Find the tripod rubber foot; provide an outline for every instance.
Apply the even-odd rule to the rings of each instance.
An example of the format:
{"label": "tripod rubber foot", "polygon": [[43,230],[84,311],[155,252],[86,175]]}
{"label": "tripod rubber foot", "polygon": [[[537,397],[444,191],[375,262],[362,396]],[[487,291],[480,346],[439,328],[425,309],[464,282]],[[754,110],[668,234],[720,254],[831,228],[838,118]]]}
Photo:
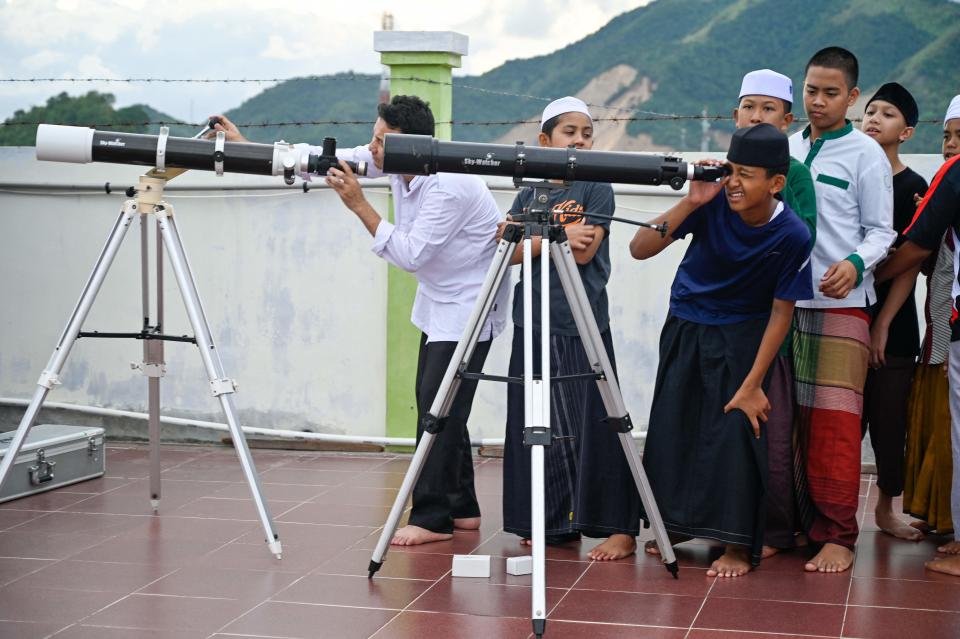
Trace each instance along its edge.
{"label": "tripod rubber foot", "polygon": [[268,542],[268,546],[270,551],[278,560],[282,558],[282,547],[280,542],[277,538],[273,542]]}
{"label": "tripod rubber foot", "polygon": [[157,514],[159,511],[160,501],[157,499],[151,499],[150,501],[151,507],[154,513]]}
{"label": "tripod rubber foot", "polygon": [[678,579],[678,572],[679,568],[676,560],[673,562],[665,564],[666,569],[671,573],[674,579]]}
{"label": "tripod rubber foot", "polygon": [[532,622],[533,632],[537,639],[541,639],[545,631],[546,619],[533,619]]}
{"label": "tripod rubber foot", "polygon": [[382,566],[382,562],[378,562],[373,560],[371,560],[368,566],[368,579],[372,579],[374,575]]}

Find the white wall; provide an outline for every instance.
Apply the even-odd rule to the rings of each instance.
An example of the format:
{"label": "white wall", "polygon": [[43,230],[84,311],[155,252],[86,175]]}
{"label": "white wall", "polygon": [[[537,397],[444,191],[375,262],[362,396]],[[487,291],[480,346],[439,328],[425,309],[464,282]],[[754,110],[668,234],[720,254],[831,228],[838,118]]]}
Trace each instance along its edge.
{"label": "white wall", "polygon": [[[280,179],[192,172],[171,181],[167,199],[174,207],[183,239],[225,368],[241,384],[236,399],[244,425],[367,435],[384,435],[385,393],[386,264],[371,253],[369,235],[333,193],[318,185],[305,195],[301,190],[237,190],[261,185],[282,186]],[[0,148],[0,396],[29,398],[123,203],[123,194],[76,194],[70,186],[112,184],[119,190],[135,183],[140,168],[105,164],[75,165],[35,161],[33,148]],[[609,289],[615,349],[626,402],[637,425],[646,423],[656,370],[658,334],[667,308],[670,284],[684,249],[679,245],[645,264],[632,261],[626,248],[635,227],[615,223],[611,235],[612,274]],[[62,374],[63,385],[50,395],[50,400],[142,411],[146,409],[146,379],[130,370],[129,362],[142,360],[142,343],[135,340],[79,339]],[[136,332],[141,326],[139,227],[133,225],[85,325],[85,330]],[[210,395],[201,362],[192,344],[166,344],[167,375],[163,380],[162,413],[222,421],[218,405]],[[503,431],[505,390],[502,384],[482,383],[470,422],[473,436],[500,437]],[[669,207],[676,195],[667,188],[617,187],[617,215],[643,220]],[[172,273],[166,270],[166,334],[191,334]],[[506,373],[511,335],[509,328],[490,351],[486,371]],[[938,156],[908,156],[907,163],[929,179],[941,161]],[[508,180],[490,180],[497,201],[505,211],[515,194]],[[368,199],[384,214],[387,200],[385,181],[368,187]],[[187,192],[182,188],[213,185],[224,190]]]}

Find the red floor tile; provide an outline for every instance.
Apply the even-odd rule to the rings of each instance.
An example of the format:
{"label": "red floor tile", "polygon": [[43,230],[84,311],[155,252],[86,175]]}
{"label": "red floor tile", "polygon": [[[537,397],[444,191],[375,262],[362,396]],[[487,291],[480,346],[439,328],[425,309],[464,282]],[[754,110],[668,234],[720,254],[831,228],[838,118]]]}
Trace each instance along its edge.
{"label": "red floor tile", "polygon": [[387,507],[352,505],[305,503],[290,510],[278,518],[278,521],[313,524],[329,524],[355,526],[369,526],[378,527],[384,525],[391,509]]}
{"label": "red floor tile", "polygon": [[[468,614],[472,615],[529,618],[531,612],[531,591],[530,587],[489,584],[486,579],[456,578],[447,576],[428,590],[410,606],[411,610]],[[552,608],[567,591],[549,588],[546,591],[547,608]]]}
{"label": "red floor tile", "polygon": [[850,606],[845,620],[843,637],[855,637],[859,639],[901,639],[905,637],[913,637],[925,639],[957,639],[960,626],[960,614],[948,612],[912,610],[891,608],[877,608]]}
{"label": "red floor tile", "polygon": [[240,616],[249,609],[251,605],[234,600],[133,594],[84,619],[84,625],[119,627],[135,629],[150,629],[183,632],[213,633]]}
{"label": "red floor tile", "polygon": [[585,638],[594,639],[685,639],[688,632],[686,628],[668,628],[645,626],[616,625],[605,623],[584,623],[561,621],[548,619],[544,636],[550,639],[581,639]]}
{"label": "red floor tile", "polygon": [[851,573],[828,574],[800,572],[764,571],[760,569],[738,578],[719,578],[710,593],[710,597],[727,597],[749,599],[831,604],[845,604],[850,586]]}
{"label": "red floor tile", "polygon": [[550,617],[559,620],[596,622],[635,625],[645,625],[678,628],[689,628],[703,601],[703,597],[661,594],[614,592],[587,590],[572,590],[563,599],[559,606],[551,612]]}
{"label": "red floor tile", "polygon": [[[452,569],[452,555],[440,554],[391,552],[386,555],[384,563],[376,574],[376,578],[422,579],[434,581],[442,577]],[[371,551],[362,549],[350,549],[323,563],[313,573],[318,574],[340,574],[367,577]]]}
{"label": "red floor tile", "polygon": [[273,596],[272,600],[294,603],[318,604],[402,610],[429,588],[433,582],[424,580],[396,579],[385,578],[369,579],[365,576],[353,576],[318,574],[312,574],[301,578],[291,585]]}
{"label": "red floor tile", "polygon": [[204,639],[208,638],[208,633],[195,631],[159,630],[151,630],[139,628],[119,628],[91,626],[77,624],[56,635],[56,639],[130,639],[134,637],[138,639]]}
{"label": "red floor tile", "polygon": [[0,532],[0,557],[8,557],[42,559],[63,559],[77,554],[88,548],[96,546],[110,538],[111,535],[74,533],[70,534],[56,534],[35,531],[19,532],[15,530]]}
{"label": "red floor tile", "polygon": [[694,624],[695,628],[775,633],[838,636],[840,632],[844,614],[844,605],[832,605],[739,599],[715,597],[711,593]]}
{"label": "red floor tile", "polygon": [[[526,639],[531,633],[531,622],[526,619],[477,616],[460,614],[405,611],[400,614],[376,633],[375,639],[408,639],[412,637],[423,639],[460,637],[465,639],[469,637],[482,637],[502,639]],[[551,626],[549,637],[554,638],[554,628]]]}
{"label": "red floor tile", "polygon": [[29,622],[7,621],[0,621],[0,637],[7,639],[45,639],[67,625],[60,623],[45,623]]}
{"label": "red floor tile", "polygon": [[56,560],[40,559],[0,558],[0,586],[4,585],[18,579],[37,571],[56,562]]}
{"label": "red floor tile", "polygon": [[259,603],[277,594],[301,576],[297,574],[274,571],[237,570],[225,570],[215,569],[204,566],[192,566],[179,569],[142,587],[138,593],[192,597],[228,598]]}
{"label": "red floor tile", "polygon": [[224,633],[232,634],[277,637],[293,639],[366,639],[397,615],[397,611],[277,602],[265,602],[223,628]]}
{"label": "red floor tile", "polygon": [[56,562],[18,580],[14,583],[20,587],[62,590],[107,592],[121,594],[131,593],[170,573],[170,569],[146,563],[107,563],[67,560]]}
{"label": "red floor tile", "polygon": [[849,605],[873,606],[935,610],[960,612],[960,578],[945,577],[951,581],[935,582],[905,582],[901,580],[861,578],[854,578],[850,594]]}
{"label": "red floor tile", "polygon": [[76,622],[119,599],[120,595],[104,592],[58,590],[20,587],[15,583],[0,588],[0,619],[11,621],[45,622],[66,624]]}
{"label": "red floor tile", "polygon": [[688,568],[681,571],[679,579],[675,579],[662,566],[651,563],[638,564],[614,562],[592,562],[585,574],[574,587],[578,589],[603,590],[660,594],[684,595],[704,598],[716,578],[706,577],[706,571],[702,569]]}

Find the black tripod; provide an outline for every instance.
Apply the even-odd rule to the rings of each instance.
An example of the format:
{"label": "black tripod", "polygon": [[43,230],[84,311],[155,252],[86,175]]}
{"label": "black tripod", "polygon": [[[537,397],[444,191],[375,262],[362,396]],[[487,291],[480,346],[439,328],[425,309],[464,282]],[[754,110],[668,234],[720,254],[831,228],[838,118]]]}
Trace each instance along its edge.
{"label": "black tripod", "polygon": [[[548,209],[551,190],[565,187],[559,183],[541,182],[526,184],[516,181],[517,186],[532,186],[534,198],[528,210],[514,219],[520,223],[506,227],[468,323],[453,355],[429,412],[423,419],[424,432],[401,486],[368,567],[371,579],[381,566],[408,500],[437,434],[441,431],[462,379],[484,379],[524,384],[525,413],[524,444],[531,448],[531,540],[533,561],[531,618],[535,635],[542,638],[546,622],[545,577],[544,449],[552,444],[550,412],[550,353],[549,342],[550,258],[554,260],[560,281],[591,366],[591,372],[558,378],[553,382],[587,378],[596,380],[608,417],[607,422],[616,430],[666,568],[676,577],[678,566],[638,452],[629,433],[633,427],[564,230]],[[524,378],[507,378],[466,372],[468,365],[500,285],[521,239],[523,243]],[[541,242],[541,376],[533,375],[532,249],[535,236]],[[665,235],[667,227],[622,220],[656,229]]]}

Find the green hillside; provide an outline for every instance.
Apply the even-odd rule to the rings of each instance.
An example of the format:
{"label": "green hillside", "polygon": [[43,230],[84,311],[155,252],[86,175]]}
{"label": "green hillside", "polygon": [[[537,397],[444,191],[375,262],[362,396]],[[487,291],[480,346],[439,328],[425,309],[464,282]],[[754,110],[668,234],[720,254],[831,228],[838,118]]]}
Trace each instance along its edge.
{"label": "green hillside", "polygon": [[[622,126],[602,122],[598,125],[616,133],[609,140],[613,147],[648,148],[652,144],[686,150],[699,148],[703,124],[698,120],[663,118],[653,114],[692,115],[702,113],[727,116],[732,112],[743,73],[768,66],[792,77],[799,98],[804,65],[811,54],[823,46],[840,45],[855,51],[861,63],[860,88],[868,95],[884,82],[898,80],[916,95],[922,118],[937,122],[919,125],[916,137],[903,148],[908,153],[938,153],[942,134],[939,122],[951,97],[960,91],[960,4],[946,0],[811,0],[793,5],[773,0],[659,0],[620,15],[598,31],[548,55],[510,61],[482,75],[458,78],[454,82],[454,138],[489,142],[507,135],[512,125],[477,125],[470,122],[525,120],[538,117],[547,99],[573,94],[585,95],[596,117],[641,118]],[[336,136],[341,147],[368,142],[378,94],[378,76],[344,73],[334,75],[294,79],[269,88],[226,114],[237,123],[247,124],[243,132],[254,141],[318,141],[324,136]],[[27,127],[2,127],[11,139],[0,137],[0,144],[31,143],[33,134]],[[732,128],[731,121],[710,121],[712,149],[717,149]],[[133,114],[100,110],[97,121],[116,122]],[[153,121],[172,119],[146,106],[137,105]],[[188,127],[171,129],[175,135],[192,135],[194,131]],[[33,111],[15,117],[36,119],[47,114]],[[805,117],[800,103],[793,108],[798,118]],[[84,122],[77,114],[71,114],[69,122]],[[271,123],[308,123],[297,126]]]}
{"label": "green hillside", "polygon": [[[709,114],[728,115],[733,109],[743,73],[767,66],[792,76],[798,93],[806,60],[818,48],[836,44],[853,50],[861,61],[861,88],[868,94],[885,81],[897,80],[916,95],[923,119],[939,120],[951,96],[960,90],[960,5],[946,0],[856,0],[839,4],[831,0],[809,0],[801,6],[769,0],[659,0],[618,16],[599,31],[548,55],[508,62],[480,76],[457,78],[454,83],[454,122],[520,120],[537,117],[546,102],[521,95],[551,98],[580,92],[593,79],[619,64],[636,70],[634,82],[605,97],[599,104],[609,104],[648,81],[654,88],[651,98],[622,111],[595,110],[595,116],[650,117],[642,112],[689,115],[706,109]],[[238,122],[318,120],[372,120],[377,92],[377,78],[372,75],[341,74],[313,79],[294,80],[267,90],[228,113]],[[335,135],[343,146],[366,142],[370,125],[328,125],[253,129],[246,131],[255,140],[315,140],[324,135]],[[631,122],[626,130],[630,135],[647,134],[654,143],[678,148],[685,139],[687,148],[697,148],[701,134],[700,121],[666,119]],[[510,125],[454,125],[456,139],[490,141],[509,132]],[[905,151],[938,153],[941,134],[938,124],[922,124]],[[732,131],[732,122],[711,122],[713,130]],[[802,104],[796,104],[795,113],[803,118]]]}

